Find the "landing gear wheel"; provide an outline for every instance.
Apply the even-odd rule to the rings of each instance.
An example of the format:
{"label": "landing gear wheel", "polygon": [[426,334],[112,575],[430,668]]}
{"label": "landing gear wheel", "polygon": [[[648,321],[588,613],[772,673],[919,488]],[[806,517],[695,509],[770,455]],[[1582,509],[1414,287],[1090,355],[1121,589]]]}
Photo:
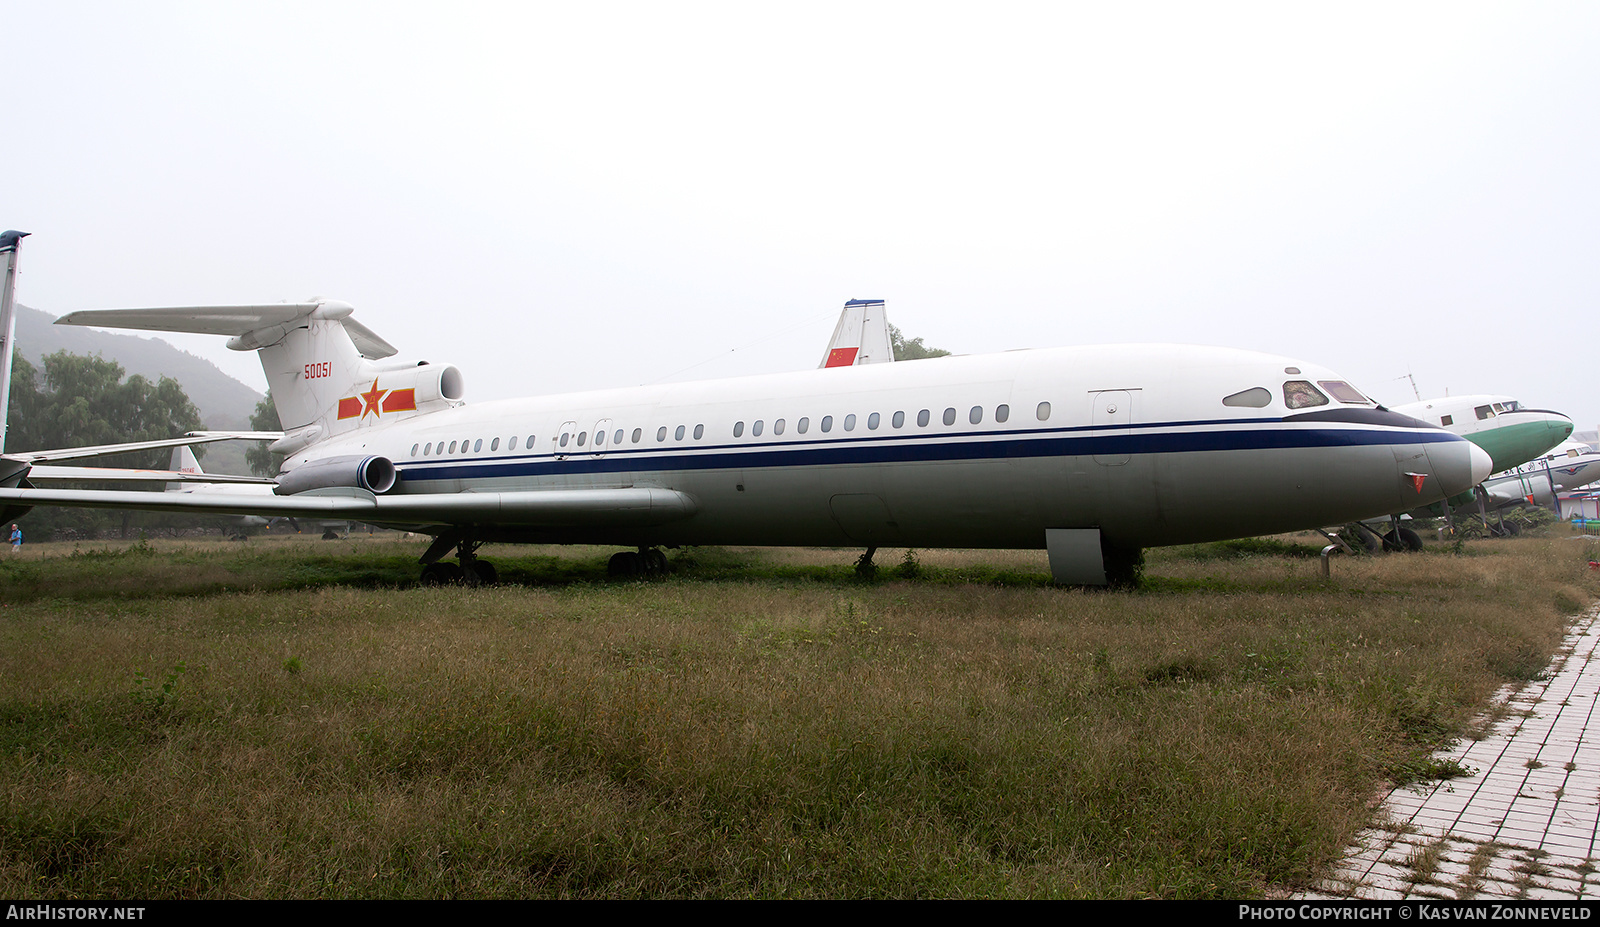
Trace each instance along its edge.
{"label": "landing gear wheel", "polygon": [[613,555],[608,562],[607,570],[608,576],[618,578],[636,578],[642,575],[644,571],[644,562],[638,553],[630,551],[624,551]]}
{"label": "landing gear wheel", "polygon": [[667,574],[670,568],[665,553],[658,548],[650,548],[639,555],[643,561],[645,574],[655,576],[663,576]]}
{"label": "landing gear wheel", "polygon": [[425,566],[422,575],[422,584],[430,586],[453,585],[461,583],[463,577],[463,571],[457,564],[440,561]]}
{"label": "landing gear wheel", "polygon": [[495,586],[498,581],[497,571],[493,565],[487,561],[479,560],[473,560],[470,566],[471,574],[476,580],[476,585],[483,586]]}

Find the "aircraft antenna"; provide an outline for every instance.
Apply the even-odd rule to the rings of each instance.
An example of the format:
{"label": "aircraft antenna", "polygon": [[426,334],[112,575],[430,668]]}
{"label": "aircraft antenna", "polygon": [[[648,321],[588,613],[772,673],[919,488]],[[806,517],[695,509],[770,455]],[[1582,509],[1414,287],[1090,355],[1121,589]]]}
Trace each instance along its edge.
{"label": "aircraft antenna", "polygon": [[1413,374],[1409,372],[1405,375],[1394,379],[1399,380],[1408,380],[1413,388],[1413,392],[1418,402],[1421,402],[1420,394]]}

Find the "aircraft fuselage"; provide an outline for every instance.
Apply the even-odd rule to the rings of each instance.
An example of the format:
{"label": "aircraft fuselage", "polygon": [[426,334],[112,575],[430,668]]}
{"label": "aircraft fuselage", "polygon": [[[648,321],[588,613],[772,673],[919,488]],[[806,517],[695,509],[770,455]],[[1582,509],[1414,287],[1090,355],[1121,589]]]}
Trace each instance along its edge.
{"label": "aircraft fuselage", "polygon": [[[1255,535],[1338,523],[1423,505],[1469,487],[1488,473],[1486,458],[1457,436],[1360,400],[1290,408],[1285,384],[1340,382],[1326,369],[1281,357],[1227,349],[1173,345],[1118,345],[1023,351],[475,403],[386,423],[379,412],[355,431],[319,443],[284,461],[286,471],[329,457],[376,455],[392,460],[399,476],[388,496],[653,488],[675,491],[693,500],[693,514],[609,526],[590,517],[553,525],[546,514],[521,525],[514,511],[483,519],[476,529],[481,539],[616,544],[631,546],[711,544],[1041,548],[1052,528],[1097,528],[1112,546],[1134,548]],[[436,531],[462,519],[459,505],[431,517],[413,510],[396,526]],[[1239,394],[1256,396],[1249,405],[1223,404]]]}

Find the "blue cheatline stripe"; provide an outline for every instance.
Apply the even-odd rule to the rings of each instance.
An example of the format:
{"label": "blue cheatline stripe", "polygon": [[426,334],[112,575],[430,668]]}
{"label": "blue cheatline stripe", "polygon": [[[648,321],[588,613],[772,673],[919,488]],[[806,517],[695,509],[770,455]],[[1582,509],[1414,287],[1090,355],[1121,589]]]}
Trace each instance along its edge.
{"label": "blue cheatline stripe", "polygon": [[430,464],[414,462],[398,467],[404,480],[456,480],[647,471],[715,470],[1054,457],[1137,455],[1212,451],[1367,446],[1401,443],[1425,444],[1461,441],[1457,436],[1435,429],[1398,432],[1394,430],[1285,428],[1160,432],[1143,427],[1135,429],[1118,428],[1115,434],[1088,428],[1051,436],[1004,434],[838,439],[799,446],[771,443],[747,446],[685,446],[668,449],[608,451],[600,458],[577,453],[560,460],[548,454],[526,457],[459,460]]}

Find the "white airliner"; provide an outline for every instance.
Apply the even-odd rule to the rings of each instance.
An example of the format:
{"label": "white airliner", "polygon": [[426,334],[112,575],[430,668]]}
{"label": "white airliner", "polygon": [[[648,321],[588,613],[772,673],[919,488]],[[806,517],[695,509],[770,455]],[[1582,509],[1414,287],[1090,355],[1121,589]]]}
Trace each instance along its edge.
{"label": "white airliner", "polygon": [[1558,412],[1530,408],[1512,397],[1500,395],[1466,395],[1426,400],[1394,407],[1394,411],[1443,428],[1466,438],[1484,449],[1492,458],[1495,472],[1511,469],[1538,457],[1567,439],[1575,427],[1570,418]]}
{"label": "white airliner", "polygon": [[[273,494],[157,493],[0,488],[0,505],[66,505],[347,519],[429,533],[437,539],[423,556],[425,580],[488,579],[493,571],[474,554],[486,541],[606,544],[637,549],[613,557],[613,570],[636,573],[664,563],[659,546],[722,544],[880,547],[1044,548],[1059,582],[1097,584],[1130,578],[1143,547],[1240,537],[1342,523],[1435,502],[1474,486],[1491,472],[1490,457],[1467,440],[1376,405],[1327,368],[1277,356],[1212,347],[1148,345],[1076,347],[877,364],[466,404],[460,371],[448,365],[390,360],[396,350],[352,317],[348,304],[326,300],[299,304],[74,312],[58,323],[227,335],[234,350],[258,350],[286,432],[273,448],[287,455]],[[460,566],[440,562],[454,550]]]}

